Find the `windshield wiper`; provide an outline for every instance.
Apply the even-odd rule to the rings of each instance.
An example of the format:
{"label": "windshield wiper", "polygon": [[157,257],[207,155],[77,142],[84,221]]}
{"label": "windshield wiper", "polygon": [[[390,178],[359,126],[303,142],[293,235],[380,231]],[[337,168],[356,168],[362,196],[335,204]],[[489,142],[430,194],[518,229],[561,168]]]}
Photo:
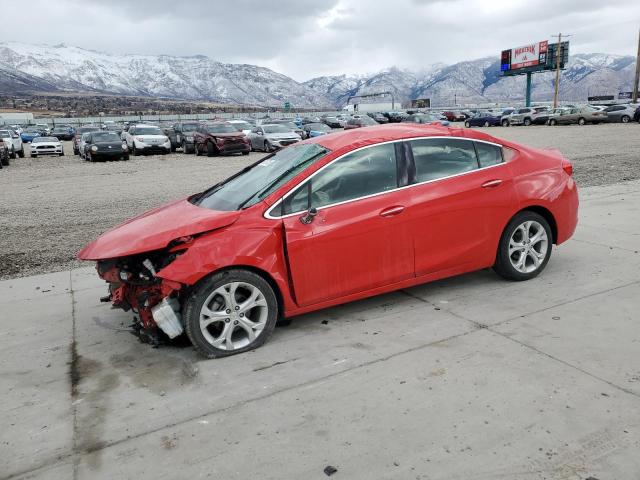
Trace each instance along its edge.
{"label": "windshield wiper", "polygon": [[327,152],[321,152],[316,155],[299,164],[292,167],[288,169],[271,182],[265,187],[263,189],[252,195],[240,204],[237,208],[239,210],[241,209],[252,200],[257,197],[259,198],[271,189],[275,185],[281,180],[291,173],[309,163],[313,161],[319,156],[323,155]]}

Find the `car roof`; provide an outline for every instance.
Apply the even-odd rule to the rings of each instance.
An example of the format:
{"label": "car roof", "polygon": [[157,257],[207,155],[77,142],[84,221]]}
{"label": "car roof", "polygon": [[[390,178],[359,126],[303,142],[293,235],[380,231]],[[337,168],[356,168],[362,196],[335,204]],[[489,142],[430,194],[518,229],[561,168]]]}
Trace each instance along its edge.
{"label": "car roof", "polygon": [[376,125],[351,130],[339,131],[328,136],[316,137],[303,141],[307,143],[317,143],[332,151],[342,150],[348,147],[357,148],[373,144],[410,138],[430,136],[451,136],[482,140],[503,144],[489,135],[469,129],[447,127],[437,124],[396,123],[392,124]]}

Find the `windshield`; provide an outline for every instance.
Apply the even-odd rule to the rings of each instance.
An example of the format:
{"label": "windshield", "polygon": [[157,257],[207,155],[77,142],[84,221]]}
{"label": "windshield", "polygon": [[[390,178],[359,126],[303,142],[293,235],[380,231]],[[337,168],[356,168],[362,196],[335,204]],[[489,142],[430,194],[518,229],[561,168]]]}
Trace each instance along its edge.
{"label": "windshield", "polygon": [[229,124],[233,127],[238,131],[247,130],[251,130],[252,126],[248,123],[244,122],[234,122]]}
{"label": "windshield", "polygon": [[285,125],[273,124],[275,125],[266,125],[262,128],[264,128],[264,132],[268,134],[273,133],[288,133],[292,131],[291,128]]}
{"label": "windshield", "polygon": [[214,210],[227,211],[233,211],[256,204],[307,167],[328,153],[327,149],[317,144],[301,144],[287,147],[242,171],[237,175],[226,180],[192,199],[193,204]]}
{"label": "windshield", "polygon": [[162,131],[157,127],[136,127],[135,131],[135,135],[163,135]]}
{"label": "windshield", "polygon": [[206,125],[205,129],[209,133],[236,133],[238,130],[231,125],[227,124],[223,124],[222,123],[218,124],[212,124]]}
{"label": "windshield", "polygon": [[324,124],[320,123],[316,123],[312,124],[309,124],[305,127],[309,130],[323,131],[327,131],[331,129],[330,128]]}
{"label": "windshield", "polygon": [[0,131],[0,138],[11,138],[11,136],[9,132],[5,130],[6,131]]}
{"label": "windshield", "polygon": [[82,127],[78,129],[78,133],[82,134],[83,133],[90,132],[99,131],[99,128],[95,127]]}
{"label": "windshield", "polygon": [[111,132],[97,132],[92,134],[92,142],[121,142],[120,136],[115,133]]}
{"label": "windshield", "polygon": [[185,132],[192,132],[196,130],[198,126],[198,124],[196,123],[193,123],[189,124],[183,124],[182,127],[182,131]]}
{"label": "windshield", "polygon": [[38,133],[42,130],[40,128],[34,127],[27,127],[25,130],[25,132],[32,133]]}
{"label": "windshield", "polygon": [[38,137],[33,140],[33,143],[50,142],[58,142],[58,139],[54,137]]}

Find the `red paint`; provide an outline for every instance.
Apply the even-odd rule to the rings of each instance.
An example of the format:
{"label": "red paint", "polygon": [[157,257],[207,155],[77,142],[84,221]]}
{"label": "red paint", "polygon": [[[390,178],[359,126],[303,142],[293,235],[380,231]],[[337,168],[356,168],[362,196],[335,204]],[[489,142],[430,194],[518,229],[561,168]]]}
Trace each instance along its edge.
{"label": "red paint", "polygon": [[[107,232],[82,250],[78,257],[87,260],[108,259],[172,247],[183,252],[156,275],[163,280],[162,287],[147,289],[150,306],[182,285],[192,285],[213,272],[230,268],[248,268],[262,273],[277,285],[287,317],[397,289],[491,266],[494,262],[500,236],[507,223],[518,211],[530,207],[547,209],[557,227],[556,244],[564,242],[573,234],[577,223],[578,201],[577,189],[566,160],[556,151],[536,149],[500,140],[475,130],[416,124],[391,124],[357,129],[309,139],[305,143],[318,143],[332,150],[327,156],[288,182],[260,203],[238,212],[211,211],[181,200],[133,219]],[[265,219],[265,212],[293,187],[334,159],[357,148],[382,142],[428,136],[450,136],[489,141],[505,146],[506,163],[457,176],[406,187],[379,195],[322,209],[309,225],[302,224],[297,215],[282,219]],[[134,287],[123,297],[130,300],[139,295],[142,287]],[[140,312],[144,322],[149,322],[148,314]],[[173,247],[178,238],[182,243],[179,247]]]}

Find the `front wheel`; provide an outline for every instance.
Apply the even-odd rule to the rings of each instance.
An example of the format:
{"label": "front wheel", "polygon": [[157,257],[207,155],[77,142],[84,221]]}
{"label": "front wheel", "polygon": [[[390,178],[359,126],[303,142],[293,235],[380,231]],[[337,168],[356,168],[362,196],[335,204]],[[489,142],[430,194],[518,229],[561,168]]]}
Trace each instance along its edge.
{"label": "front wheel", "polygon": [[18,153],[19,158],[24,158],[25,156],[24,147],[22,147],[20,151]]}
{"label": "front wheel", "polygon": [[531,124],[531,120],[527,118],[523,121],[524,126],[530,126]]}
{"label": "front wheel", "polygon": [[471,127],[470,122],[466,121],[465,123],[465,127],[468,128],[470,128]]}
{"label": "front wheel", "polygon": [[578,121],[578,125],[582,126],[585,125],[586,122],[584,118],[579,118]]}
{"label": "front wheel", "polygon": [[228,270],[214,274],[197,286],[185,302],[183,311],[185,328],[187,335],[198,352],[208,358],[219,358],[254,349],[262,345],[272,333],[278,318],[278,305],[274,290],[266,280],[255,273],[244,270]]}
{"label": "front wheel", "polygon": [[548,120],[550,121],[548,122],[550,126],[554,126],[557,125],[557,121],[554,119],[550,119],[552,120]]}
{"label": "front wheel", "polygon": [[535,212],[525,211],[517,214],[509,223],[502,234],[493,269],[501,276],[507,279],[517,281],[528,280],[538,275],[545,267],[550,257],[552,248],[552,235],[550,227],[545,218]]}
{"label": "front wheel", "polygon": [[489,127],[490,125],[488,121],[485,121],[483,126],[485,127]]}
{"label": "front wheel", "polygon": [[508,120],[503,120],[501,123],[502,126],[504,127],[508,127],[510,125]]}
{"label": "front wheel", "polygon": [[210,157],[214,156],[216,152],[212,142],[207,142],[207,156]]}
{"label": "front wheel", "polygon": [[621,118],[621,122],[624,123],[629,123],[630,119],[631,118],[627,115],[623,115]]}

